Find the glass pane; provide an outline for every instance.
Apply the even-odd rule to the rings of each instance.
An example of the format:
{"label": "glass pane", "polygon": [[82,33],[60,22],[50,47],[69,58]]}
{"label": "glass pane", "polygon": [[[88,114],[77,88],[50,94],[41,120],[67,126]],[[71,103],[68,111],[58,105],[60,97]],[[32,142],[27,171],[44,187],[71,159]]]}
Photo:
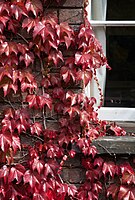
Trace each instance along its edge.
{"label": "glass pane", "polygon": [[[126,107],[135,107],[135,27],[108,27],[106,31],[107,51],[107,57],[110,67],[111,65],[112,70],[107,72],[106,92],[105,97],[105,106]],[[134,19],[135,21],[135,1],[133,0],[117,0],[109,1],[108,0],[107,20],[130,20]]]}
{"label": "glass pane", "polygon": [[135,0],[108,0],[107,3],[107,19],[110,20],[135,20]]}

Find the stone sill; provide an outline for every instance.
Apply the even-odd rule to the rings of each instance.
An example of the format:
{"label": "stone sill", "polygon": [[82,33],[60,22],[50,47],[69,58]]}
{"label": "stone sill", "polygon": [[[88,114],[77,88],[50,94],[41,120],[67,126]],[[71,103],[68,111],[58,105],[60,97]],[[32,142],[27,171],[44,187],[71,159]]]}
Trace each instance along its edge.
{"label": "stone sill", "polygon": [[92,142],[93,145],[97,148],[98,152],[98,154],[108,154],[112,155],[117,154],[126,154],[131,155],[135,154],[135,137],[133,136],[103,136],[105,137],[100,137]]}

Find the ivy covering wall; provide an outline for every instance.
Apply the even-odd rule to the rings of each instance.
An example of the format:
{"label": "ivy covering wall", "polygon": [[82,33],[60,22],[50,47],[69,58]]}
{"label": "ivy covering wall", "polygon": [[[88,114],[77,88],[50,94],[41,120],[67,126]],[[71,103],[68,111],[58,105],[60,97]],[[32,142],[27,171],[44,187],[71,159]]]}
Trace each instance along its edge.
{"label": "ivy covering wall", "polygon": [[[23,0],[12,0],[10,1],[0,1],[0,103],[1,107],[0,151],[0,199],[5,200],[9,199],[13,200],[17,200],[21,199],[26,200],[64,200],[68,199],[89,200],[99,199],[102,192],[102,197],[106,198],[110,196],[114,199],[128,199],[130,200],[135,198],[135,176],[133,167],[128,163],[118,164],[113,160],[105,160],[97,155],[97,151],[96,147],[92,146],[92,140],[105,135],[125,135],[125,131],[114,124],[109,124],[105,121],[100,121],[94,107],[96,99],[92,98],[87,98],[84,94],[85,87],[93,77],[98,85],[98,80],[96,77],[96,69],[104,65],[108,66],[100,44],[95,37],[91,27],[86,17],[84,2],[80,0],[69,1]],[[72,173],[78,175],[83,174],[78,180],[79,185],[74,185]],[[102,95],[100,87],[98,86],[102,104]],[[74,161],[74,169],[68,171]],[[69,166],[64,170],[66,165]]]}

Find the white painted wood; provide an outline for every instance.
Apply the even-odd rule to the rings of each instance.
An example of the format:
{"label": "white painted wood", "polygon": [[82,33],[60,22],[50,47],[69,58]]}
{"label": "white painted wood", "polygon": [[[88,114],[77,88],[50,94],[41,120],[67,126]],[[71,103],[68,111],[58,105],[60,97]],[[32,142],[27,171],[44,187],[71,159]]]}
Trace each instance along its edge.
{"label": "white painted wood", "polygon": [[102,107],[98,110],[99,118],[99,119],[103,120],[114,121],[120,121],[135,122],[135,108],[126,108],[120,107],[122,108],[118,107]]}
{"label": "white painted wood", "polygon": [[94,20],[90,20],[91,25],[94,27],[106,27],[107,26],[112,27],[112,26],[116,27],[119,26],[117,27],[131,26],[135,26],[135,21],[108,21]]}

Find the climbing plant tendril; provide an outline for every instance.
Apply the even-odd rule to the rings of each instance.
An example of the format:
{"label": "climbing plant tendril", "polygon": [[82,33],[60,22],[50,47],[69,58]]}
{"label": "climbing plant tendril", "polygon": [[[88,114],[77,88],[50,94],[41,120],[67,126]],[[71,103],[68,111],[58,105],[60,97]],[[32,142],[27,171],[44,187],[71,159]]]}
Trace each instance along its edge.
{"label": "climbing plant tendril", "polygon": [[[107,63],[100,44],[96,38],[90,25],[85,16],[84,23],[80,27],[78,31],[74,31],[68,24],[64,22],[58,23],[58,19],[46,11],[49,7],[49,1],[35,0],[16,0],[6,1],[0,1],[0,94],[0,98],[6,106],[3,112],[3,117],[0,122],[1,123],[0,132],[0,200],[10,200],[67,200],[94,200],[99,199],[100,194],[104,191],[104,195],[112,197],[112,199],[127,200],[135,199],[135,172],[129,163],[118,165],[113,161],[104,161],[102,157],[97,156],[97,150],[92,144],[92,140],[108,134],[110,129],[116,136],[125,134],[125,131],[115,125],[111,125],[104,121],[99,120],[97,113],[94,109],[95,99],[86,97],[83,92],[76,92],[75,88],[79,88],[88,84],[91,80],[93,76],[97,81],[95,71]],[[82,165],[86,171],[86,176],[85,181],[79,188],[66,182],[62,178],[62,169],[65,162],[70,158],[74,159],[76,152],[74,145],[79,148],[82,158]],[[48,118],[57,122],[57,128],[52,127],[48,129],[47,122]],[[65,54],[70,50],[70,57]],[[56,4],[61,2],[56,0]]]}

